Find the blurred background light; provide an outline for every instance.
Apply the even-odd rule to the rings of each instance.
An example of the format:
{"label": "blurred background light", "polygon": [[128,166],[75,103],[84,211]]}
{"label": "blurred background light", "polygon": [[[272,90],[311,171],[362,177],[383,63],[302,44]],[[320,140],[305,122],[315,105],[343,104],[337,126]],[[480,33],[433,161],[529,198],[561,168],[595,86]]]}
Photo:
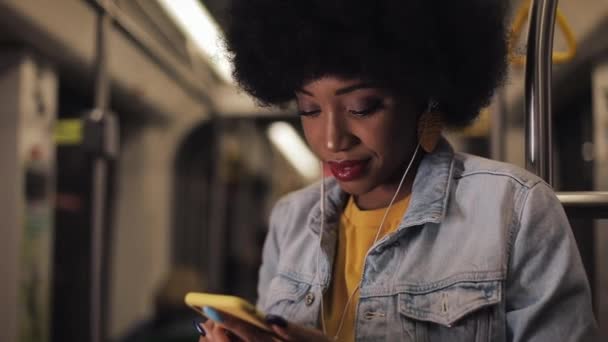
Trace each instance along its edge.
{"label": "blurred background light", "polygon": [[168,13],[175,21],[178,26],[185,32],[188,37],[203,53],[209,57],[211,64],[222,79],[229,83],[234,82],[231,75],[232,68],[226,54],[223,41],[223,35],[218,25],[206,8],[197,0],[156,0]]}
{"label": "blurred background light", "polygon": [[272,143],[305,179],[312,181],[320,177],[320,166],[318,160],[309,149],[295,129],[289,124],[285,122],[275,122],[269,126],[267,133]]}

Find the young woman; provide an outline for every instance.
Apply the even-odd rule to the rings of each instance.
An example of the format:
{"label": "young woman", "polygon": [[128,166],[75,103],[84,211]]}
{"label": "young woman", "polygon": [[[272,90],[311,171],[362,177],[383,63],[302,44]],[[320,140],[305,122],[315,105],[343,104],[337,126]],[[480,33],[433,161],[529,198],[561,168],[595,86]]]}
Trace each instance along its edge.
{"label": "young woman", "polygon": [[[505,0],[319,0],[297,1],[275,0],[233,0],[227,43],[235,66],[234,74],[241,87],[265,105],[277,105],[296,100],[307,142],[322,162],[328,165],[334,177],[280,199],[272,212],[260,272],[258,305],[279,337],[291,341],[581,341],[591,336],[595,327],[587,279],[566,216],[551,188],[538,177],[513,166],[455,152],[440,134],[442,126],[464,126],[477,116],[503,78],[506,66]],[[201,326],[201,341],[245,340],[252,341],[273,340],[271,336],[226,315],[207,309],[209,320]]]}

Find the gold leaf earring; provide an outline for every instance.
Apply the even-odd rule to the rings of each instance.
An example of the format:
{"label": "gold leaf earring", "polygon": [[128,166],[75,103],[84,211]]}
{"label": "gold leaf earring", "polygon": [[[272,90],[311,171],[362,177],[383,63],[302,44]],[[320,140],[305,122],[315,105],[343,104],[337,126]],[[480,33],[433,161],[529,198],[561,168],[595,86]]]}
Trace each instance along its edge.
{"label": "gold leaf earring", "polygon": [[440,140],[442,131],[444,126],[441,114],[436,111],[431,110],[426,112],[421,115],[418,121],[418,129],[417,131],[420,145],[425,152],[430,153],[434,151]]}

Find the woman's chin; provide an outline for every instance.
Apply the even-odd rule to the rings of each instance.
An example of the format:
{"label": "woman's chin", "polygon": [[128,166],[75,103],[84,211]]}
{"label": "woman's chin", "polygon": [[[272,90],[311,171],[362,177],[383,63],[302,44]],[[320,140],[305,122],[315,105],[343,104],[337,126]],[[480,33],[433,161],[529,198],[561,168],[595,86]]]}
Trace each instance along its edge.
{"label": "woman's chin", "polygon": [[372,189],[367,183],[362,180],[344,181],[337,179],[338,184],[343,191],[353,196],[359,196],[367,193]]}

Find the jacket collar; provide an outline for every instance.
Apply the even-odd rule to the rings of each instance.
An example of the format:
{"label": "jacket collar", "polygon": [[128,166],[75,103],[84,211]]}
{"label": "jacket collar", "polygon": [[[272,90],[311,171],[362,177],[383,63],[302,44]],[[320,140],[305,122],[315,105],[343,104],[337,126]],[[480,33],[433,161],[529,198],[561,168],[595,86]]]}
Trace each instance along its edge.
{"label": "jacket collar", "polygon": [[[412,189],[412,195],[409,207],[399,226],[399,230],[427,223],[440,223],[445,216],[451,181],[454,171],[454,151],[446,140],[442,139],[434,152],[424,156],[418,168]],[[325,180],[326,185],[325,222],[327,230],[335,228],[348,198],[348,194],[341,190],[335,178],[329,178]],[[308,218],[307,226],[317,235],[321,228],[321,201],[319,200],[313,207]]]}

